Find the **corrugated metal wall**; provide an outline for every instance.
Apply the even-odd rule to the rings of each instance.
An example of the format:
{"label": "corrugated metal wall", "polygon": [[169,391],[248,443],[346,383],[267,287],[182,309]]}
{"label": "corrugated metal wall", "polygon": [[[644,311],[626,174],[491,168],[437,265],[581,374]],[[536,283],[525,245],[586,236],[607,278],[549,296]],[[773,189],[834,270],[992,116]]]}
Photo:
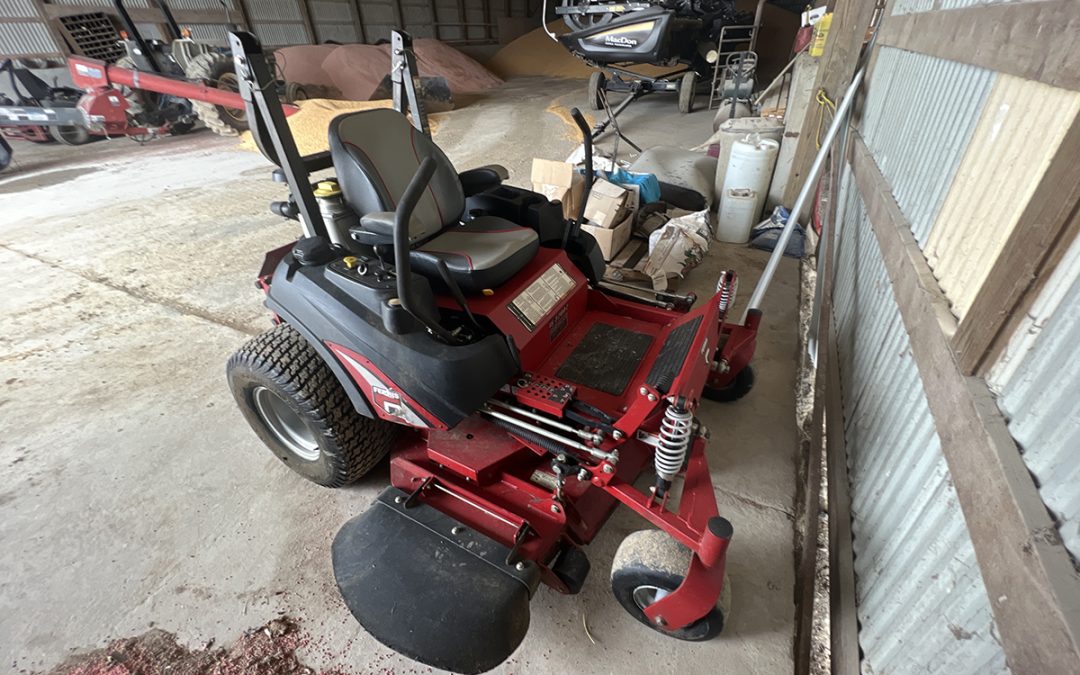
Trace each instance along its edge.
{"label": "corrugated metal wall", "polygon": [[[270,47],[331,41],[344,43],[367,42],[389,39],[391,30],[400,26],[417,38],[436,38],[455,44],[490,44],[498,41],[498,19],[502,17],[525,17],[528,12],[527,0],[247,0],[246,7],[252,30]],[[0,0],[0,58],[33,55],[63,55],[64,45],[55,41],[47,26],[48,16],[40,14],[33,0]],[[169,4],[182,26],[191,28],[193,37],[224,46],[227,42],[225,13],[218,0],[173,0]],[[45,5],[70,8],[93,7],[112,13],[111,0],[45,0]],[[227,0],[229,21],[243,23],[243,14],[236,0]],[[126,0],[125,4],[132,9],[150,9],[148,0]],[[145,25],[151,36],[160,37],[161,30],[140,18],[140,26]],[[303,9],[307,7],[314,35],[309,31]],[[222,14],[220,23],[206,23],[213,20],[212,13]]]}
{"label": "corrugated metal wall", "polygon": [[988,379],[992,389],[1000,395],[999,405],[1009,421],[1009,429],[1023,452],[1024,461],[1036,479],[1043,499],[1055,520],[1064,543],[1075,561],[1080,561],[1080,359],[1075,358],[1080,344],[1080,242],[1080,238],[1073,243],[1012,338],[1008,347],[991,371]]}
{"label": "corrugated metal wall", "polygon": [[995,638],[990,605],[917,370],[884,263],[857,190],[850,188],[850,171],[844,178],[838,217],[842,225],[834,293],[834,309],[844,414],[844,436],[848,457],[857,602],[864,673],[900,673],[920,671],[934,663],[933,673],[1007,673],[1004,654]]}
{"label": "corrugated metal wall", "polygon": [[895,199],[910,220],[917,242],[924,244],[941,207],[996,76],[992,71],[884,46],[879,52],[866,92],[861,128],[868,148],[872,151],[880,169],[893,188]]}
{"label": "corrugated metal wall", "polygon": [[60,47],[54,39],[44,23],[30,22],[21,22],[19,23],[0,23],[0,43],[4,55],[15,57],[27,55],[59,53]]}
{"label": "corrugated metal wall", "polygon": [[[860,197],[846,168],[841,183],[834,305],[851,495],[860,645],[864,673],[984,673],[1008,670],[962,510],[959,506],[889,278]],[[889,46],[879,46],[856,124],[961,325],[1014,229],[1025,226],[1020,218],[1066,133],[1080,113],[1080,94],[981,68]],[[1024,460],[1074,560],[1080,560],[1080,361],[1074,356],[1080,342],[1080,240],[1076,240],[1053,273],[987,378]],[[989,4],[970,0],[895,0],[893,15]]]}

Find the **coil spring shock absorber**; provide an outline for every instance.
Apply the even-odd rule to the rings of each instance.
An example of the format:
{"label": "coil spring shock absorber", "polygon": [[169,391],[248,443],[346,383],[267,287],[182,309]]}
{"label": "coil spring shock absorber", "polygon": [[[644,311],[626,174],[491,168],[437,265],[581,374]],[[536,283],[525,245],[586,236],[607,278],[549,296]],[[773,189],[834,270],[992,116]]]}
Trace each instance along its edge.
{"label": "coil spring shock absorber", "polygon": [[734,303],[738,288],[738,281],[736,273],[731,270],[726,270],[721,273],[717,283],[717,291],[720,295],[718,305],[720,317],[722,321]]}
{"label": "coil spring shock absorber", "polygon": [[693,421],[693,415],[685,406],[684,401],[680,399],[667,407],[660,425],[659,437],[655,450],[654,460],[656,475],[656,483],[655,494],[658,499],[664,497],[674,478],[682,469],[691,440]]}

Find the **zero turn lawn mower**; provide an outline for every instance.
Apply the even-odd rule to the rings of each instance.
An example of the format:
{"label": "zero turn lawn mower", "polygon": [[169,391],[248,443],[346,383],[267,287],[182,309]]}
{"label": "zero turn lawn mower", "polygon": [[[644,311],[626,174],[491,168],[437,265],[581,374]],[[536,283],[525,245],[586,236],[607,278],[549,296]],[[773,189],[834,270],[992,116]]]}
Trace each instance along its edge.
{"label": "zero turn lawn mower", "polygon": [[[737,43],[752,43],[759,17],[755,13],[735,10],[735,0],[650,0],[621,3],[604,0],[563,0],[562,6],[555,8],[571,31],[557,38],[572,53],[598,69],[590,78],[588,88],[588,104],[597,111],[604,107],[603,94],[610,91],[630,94],[630,101],[652,92],[677,92],[679,112],[692,113],[698,88],[709,81],[718,56],[730,52]],[[628,69],[643,64],[675,68],[671,73],[652,77]],[[759,14],[764,0],[757,5]]]}
{"label": "zero turn lawn mower", "polygon": [[[503,185],[506,170],[495,165],[459,172],[422,128],[423,111],[412,107],[412,125],[402,106],[343,114],[329,123],[329,152],[301,157],[285,121],[257,38],[239,31],[230,35],[240,86],[255,140],[289,190],[288,200],[270,205],[273,212],[298,220],[304,236],[268,253],[256,278],[276,326],[242,346],[228,361],[227,378],[239,408],[258,436],[284,464],[320,486],[339,487],[359,479],[390,453],[390,487],[340,529],[332,545],[333,571],[346,606],[369,633],[385,645],[430,666],[468,673],[488,671],[509,657],[528,632],[530,599],[541,582],[568,595],[580,591],[591,566],[584,551],[619,504],[626,506],[654,527],[628,536],[617,550],[610,577],[616,599],[636,620],[661,633],[681,640],[708,640],[724,628],[725,557],[734,528],[718,511],[706,457],[709,432],[695,417],[702,399],[734,400],[749,391],[760,311],[751,309],[740,323],[730,316],[736,290],[735,273],[723,272],[715,294],[694,307],[631,295],[602,283],[604,264],[594,239],[579,227],[583,217],[564,219],[561,205],[529,190]],[[585,141],[587,182],[591,182],[591,140],[582,115],[573,110]],[[311,172],[331,168],[337,177],[311,185]]]}

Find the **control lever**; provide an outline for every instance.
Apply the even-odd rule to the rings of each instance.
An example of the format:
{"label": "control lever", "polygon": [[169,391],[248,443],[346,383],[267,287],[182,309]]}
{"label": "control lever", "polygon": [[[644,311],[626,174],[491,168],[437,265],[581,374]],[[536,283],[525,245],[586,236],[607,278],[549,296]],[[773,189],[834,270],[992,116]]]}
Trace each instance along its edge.
{"label": "control lever", "polygon": [[585,172],[585,183],[582,202],[579,207],[576,220],[568,222],[563,234],[562,247],[565,251],[569,239],[576,239],[581,225],[584,221],[584,215],[589,196],[594,182],[594,175],[592,157],[593,148],[591,131],[584,117],[578,108],[574,107],[570,112],[571,116],[582,133],[584,150]]}

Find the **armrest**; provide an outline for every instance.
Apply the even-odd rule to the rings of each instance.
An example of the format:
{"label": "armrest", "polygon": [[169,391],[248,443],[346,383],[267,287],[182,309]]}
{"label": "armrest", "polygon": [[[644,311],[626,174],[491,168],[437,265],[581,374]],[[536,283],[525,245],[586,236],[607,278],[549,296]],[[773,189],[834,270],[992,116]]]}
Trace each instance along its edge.
{"label": "armrest", "polygon": [[360,222],[360,228],[375,235],[392,237],[396,213],[391,211],[369,213],[361,217]]}
{"label": "armrest", "polygon": [[382,212],[373,212],[360,217],[360,225],[350,228],[350,234],[353,240],[363,244],[374,245],[393,243],[395,222],[398,214],[392,210]]}
{"label": "armrest", "polygon": [[465,196],[470,197],[497,186],[509,177],[508,171],[500,165],[487,165],[459,173],[459,177]]}
{"label": "armrest", "polygon": [[393,243],[393,230],[396,212],[372,212],[361,217],[360,224],[349,228],[349,233],[352,239],[362,245],[375,246]]}
{"label": "armrest", "polygon": [[[301,157],[307,172],[310,173],[332,167],[332,158],[329,151],[322,151]],[[286,183],[284,171],[280,168],[275,168],[272,172],[272,178],[275,182]]]}

